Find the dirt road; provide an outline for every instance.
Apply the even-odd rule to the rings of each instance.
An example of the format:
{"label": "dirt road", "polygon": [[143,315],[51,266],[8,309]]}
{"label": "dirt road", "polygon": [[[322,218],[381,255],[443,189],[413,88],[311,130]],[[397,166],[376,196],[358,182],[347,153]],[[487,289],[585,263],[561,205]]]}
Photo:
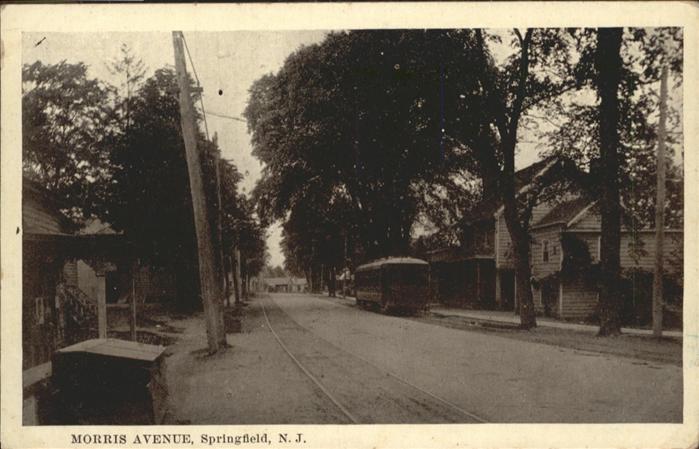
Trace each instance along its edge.
{"label": "dirt road", "polygon": [[399,317],[388,316],[344,305],[340,302],[306,295],[280,295],[272,295],[273,301],[293,320],[319,337],[374,364],[381,369],[395,374],[432,393],[492,422],[682,422],[682,371],[680,367],[552,346],[479,333],[441,327]]}
{"label": "dirt road", "polygon": [[210,358],[200,350],[205,346],[205,335],[201,318],[178,323],[188,329],[171,351],[166,370],[170,394],[168,422],[200,424],[236,423],[438,423],[461,422],[680,422],[682,415],[682,372],[677,366],[614,357],[432,325],[409,319],[383,315],[348,306],[341,302],[305,295],[281,294],[255,299],[246,309],[242,333],[229,335],[231,349]]}

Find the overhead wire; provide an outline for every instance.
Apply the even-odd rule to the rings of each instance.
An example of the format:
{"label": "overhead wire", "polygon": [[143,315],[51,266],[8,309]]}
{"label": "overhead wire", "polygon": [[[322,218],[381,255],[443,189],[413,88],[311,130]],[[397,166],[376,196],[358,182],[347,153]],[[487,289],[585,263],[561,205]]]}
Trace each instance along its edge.
{"label": "overhead wire", "polygon": [[199,94],[199,98],[202,110],[202,115],[204,123],[207,140],[210,140],[208,125],[206,117],[206,113],[203,100],[203,89],[200,82],[187,42],[183,32],[181,34],[182,40],[193,72],[198,89]]}
{"label": "overhead wire", "polygon": [[228,115],[209,111],[207,114],[213,116],[228,119],[245,123],[248,123],[245,119],[238,117]]}
{"label": "overhead wire", "polygon": [[183,33],[181,34],[185,49],[198,87],[200,92],[199,100],[200,100],[207,139],[209,139],[209,134],[208,125],[206,117],[208,115],[246,123],[248,122],[245,119],[238,117],[228,115],[209,111],[208,113],[205,109],[203,99],[203,92],[196,68],[194,64],[193,59],[186,40]]}

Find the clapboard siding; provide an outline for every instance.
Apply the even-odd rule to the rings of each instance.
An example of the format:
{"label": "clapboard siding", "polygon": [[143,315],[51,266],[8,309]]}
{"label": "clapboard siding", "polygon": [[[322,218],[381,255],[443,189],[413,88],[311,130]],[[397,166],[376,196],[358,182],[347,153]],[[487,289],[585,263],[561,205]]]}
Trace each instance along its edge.
{"label": "clapboard siding", "polygon": [[[513,268],[513,259],[511,239],[509,233],[503,213],[496,214],[495,229],[497,236],[495,240],[497,243],[496,247],[497,255],[497,268]],[[552,207],[548,202],[534,207],[532,211],[532,217],[529,224],[536,223],[548,213]]]}
{"label": "clapboard siding", "polygon": [[496,258],[497,264],[497,268],[513,268],[511,241],[510,237],[503,214],[498,214],[495,222],[496,242],[496,248],[497,254]]}
{"label": "clapboard siding", "polygon": [[[654,270],[655,256],[656,252],[655,243],[655,231],[643,231],[634,235],[628,232],[622,233],[620,258],[622,268],[638,268],[650,271]],[[664,259],[664,266],[666,271],[673,272],[679,268],[677,261],[682,253],[683,238],[682,233],[673,232],[665,234],[663,251]],[[634,250],[635,245],[640,249]],[[634,241],[639,242],[634,245]]]}
{"label": "clapboard siding", "polygon": [[583,213],[583,215],[568,229],[600,229],[601,225],[600,216],[594,212],[594,206]]}
{"label": "clapboard siding", "polygon": [[563,300],[562,309],[560,312],[560,318],[569,319],[582,320],[587,318],[594,313],[598,302],[598,295],[595,287],[587,285],[583,280],[563,281]]}
{"label": "clapboard siding", "polygon": [[[532,264],[532,275],[538,278],[541,278],[556,272],[560,269],[561,260],[562,254],[560,237],[561,235],[561,225],[554,225],[536,230],[532,234],[531,256]],[[548,261],[544,262],[544,242],[548,240]]]}
{"label": "clapboard siding", "polygon": [[[620,264],[623,269],[629,269],[638,268],[650,271],[654,269],[655,253],[655,232],[651,230],[644,230],[634,234],[628,231],[623,231],[620,244]],[[674,272],[680,268],[683,248],[683,236],[681,232],[668,231],[665,236],[664,245],[664,255],[665,269],[669,272]],[[600,232],[579,232],[571,232],[576,238],[586,243],[593,263],[599,262],[600,240]]]}
{"label": "clapboard siding", "polygon": [[[571,319],[584,319],[589,317],[595,310],[598,300],[598,292],[595,285],[587,284],[581,280],[566,281],[563,286],[563,312],[560,318]],[[641,242],[642,251],[634,255],[633,245],[634,237],[630,232],[622,232],[620,260],[622,269],[642,269],[651,272],[654,268],[655,246],[655,232],[651,231],[642,231],[635,234],[636,241]],[[683,237],[681,232],[667,232],[665,239],[664,251],[665,259],[665,271],[671,273],[682,268],[681,260],[683,247]],[[586,242],[594,262],[598,262],[599,238],[599,232],[576,232],[575,236]]]}

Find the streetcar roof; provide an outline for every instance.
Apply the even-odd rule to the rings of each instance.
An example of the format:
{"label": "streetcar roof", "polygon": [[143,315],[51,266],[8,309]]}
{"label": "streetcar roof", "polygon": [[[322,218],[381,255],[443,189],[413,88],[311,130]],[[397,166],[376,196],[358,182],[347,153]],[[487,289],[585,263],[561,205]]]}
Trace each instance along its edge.
{"label": "streetcar roof", "polygon": [[357,271],[368,269],[375,268],[385,265],[428,265],[428,262],[420,259],[408,257],[388,257],[386,258],[378,259],[374,261],[359,266],[356,270]]}

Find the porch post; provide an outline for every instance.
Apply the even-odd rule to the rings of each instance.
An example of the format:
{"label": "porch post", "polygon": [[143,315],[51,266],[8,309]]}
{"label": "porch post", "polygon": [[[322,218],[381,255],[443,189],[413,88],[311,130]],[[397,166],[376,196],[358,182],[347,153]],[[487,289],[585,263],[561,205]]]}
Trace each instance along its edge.
{"label": "porch post", "polygon": [[559,278],[559,304],[558,317],[559,319],[563,319],[563,280]]}
{"label": "porch post", "polygon": [[96,285],[97,308],[98,330],[98,338],[107,338],[107,316],[106,293],[106,272],[103,268],[96,271]]}
{"label": "porch post", "polygon": [[140,265],[138,259],[137,259],[132,262],[131,272],[132,274],[132,288],[130,306],[130,332],[132,341],[137,341],[137,304],[139,293],[139,284],[138,279],[140,276]]}
{"label": "porch post", "polygon": [[478,259],[474,260],[476,267],[476,283],[475,287],[476,303],[480,304],[481,300],[481,288],[480,264]]}
{"label": "porch post", "polygon": [[495,297],[496,307],[499,311],[503,309],[502,301],[501,288],[501,274],[500,270],[496,268],[495,271]]}
{"label": "porch post", "polygon": [[235,301],[236,305],[240,304],[242,296],[241,271],[241,253],[239,249],[235,249],[235,271],[234,275],[235,295],[236,293]]}
{"label": "porch post", "polygon": [[513,277],[513,287],[514,309],[514,313],[515,315],[519,315],[518,305],[517,296],[517,279],[515,274]]}

